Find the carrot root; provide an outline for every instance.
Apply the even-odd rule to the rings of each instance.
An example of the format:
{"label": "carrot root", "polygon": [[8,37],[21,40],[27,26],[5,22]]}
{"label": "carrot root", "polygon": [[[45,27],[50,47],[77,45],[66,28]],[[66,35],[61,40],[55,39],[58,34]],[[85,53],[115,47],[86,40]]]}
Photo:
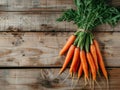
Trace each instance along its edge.
{"label": "carrot root", "polygon": [[61,50],[59,54],[60,55],[62,55],[66,53],[64,52],[68,52],[67,51],[73,43],[76,38],[76,36],[75,35],[71,35],[68,40],[64,46]]}
{"label": "carrot root", "polygon": [[80,56],[83,69],[85,76],[85,78],[89,79],[88,78],[88,67],[86,58],[85,51],[83,50],[81,51],[80,52]]}
{"label": "carrot root", "polygon": [[94,81],[92,81],[92,87],[93,85],[92,89],[94,90],[95,88]]}
{"label": "carrot root", "polygon": [[66,57],[63,65],[59,73],[60,74],[64,71],[71,60],[73,56],[75,48],[75,47],[76,46],[72,45],[69,50]]}
{"label": "carrot root", "polygon": [[104,64],[102,56],[100,50],[99,45],[97,41],[98,40],[93,39],[95,40],[93,41],[95,46],[98,58],[98,61],[103,74],[106,79],[108,78],[107,72]]}
{"label": "carrot root", "polygon": [[102,89],[102,88],[99,83],[95,80],[94,80],[96,84],[97,84],[100,89]]}
{"label": "carrot root", "polygon": [[68,78],[70,75],[69,73],[61,83],[63,84]]}
{"label": "carrot root", "polygon": [[94,62],[92,57],[90,53],[88,51],[86,57],[87,55],[87,59],[90,66],[92,75],[93,76],[93,80],[96,80],[96,71]]}
{"label": "carrot root", "polygon": [[106,78],[107,82],[107,90],[109,90],[109,80],[107,79]]}

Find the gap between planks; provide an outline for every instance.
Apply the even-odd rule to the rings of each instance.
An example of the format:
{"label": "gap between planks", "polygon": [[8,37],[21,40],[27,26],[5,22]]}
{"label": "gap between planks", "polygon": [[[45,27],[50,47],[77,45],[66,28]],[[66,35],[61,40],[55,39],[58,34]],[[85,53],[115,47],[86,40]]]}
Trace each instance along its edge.
{"label": "gap between planks", "polygon": [[[4,67],[0,66],[0,69],[61,69],[61,66],[51,66],[47,65],[49,66],[35,66],[37,67],[33,66],[35,67],[31,66],[2,66]],[[120,69],[120,67],[106,67],[106,69],[110,70],[111,69]],[[66,69],[69,69],[71,67],[66,67]]]}

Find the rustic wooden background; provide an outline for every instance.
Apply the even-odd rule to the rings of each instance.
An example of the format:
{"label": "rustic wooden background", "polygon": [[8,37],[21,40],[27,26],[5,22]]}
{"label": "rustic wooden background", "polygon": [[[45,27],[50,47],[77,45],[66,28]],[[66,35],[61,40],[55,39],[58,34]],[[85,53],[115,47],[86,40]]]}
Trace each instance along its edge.
{"label": "rustic wooden background", "polygon": [[[64,82],[62,84],[62,82],[68,74],[67,71],[60,76],[55,79],[60,68],[64,60],[64,57],[59,57],[58,54],[59,51],[62,47],[66,41],[69,36],[78,28],[71,23],[63,22],[59,23],[55,21],[57,17],[59,17],[63,11],[69,8],[74,7],[73,2],[73,0],[0,0],[0,90],[72,90],[71,86],[70,88],[71,83],[71,79],[69,78]],[[111,26],[107,25],[103,25],[96,27],[96,29],[95,34],[97,39],[99,40],[101,48],[107,69],[108,69],[110,80],[110,90],[119,90],[120,88],[120,25],[119,23],[116,27],[112,28]],[[120,6],[120,0],[112,0],[108,3],[114,6]],[[106,90],[105,80],[103,78],[99,81],[102,87],[102,89]],[[77,86],[76,85],[75,90],[80,89],[83,84],[82,79]],[[97,85],[95,88],[99,88]],[[86,89],[89,88],[88,86]]]}

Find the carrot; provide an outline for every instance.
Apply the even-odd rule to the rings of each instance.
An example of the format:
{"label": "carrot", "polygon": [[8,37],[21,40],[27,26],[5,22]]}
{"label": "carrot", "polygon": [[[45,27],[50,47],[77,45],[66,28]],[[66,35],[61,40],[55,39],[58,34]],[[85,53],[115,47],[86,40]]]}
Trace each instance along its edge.
{"label": "carrot", "polygon": [[73,58],[72,63],[70,67],[70,72],[71,74],[74,70],[75,72],[76,67],[77,69],[77,64],[79,60],[79,55],[80,51],[78,47],[76,48],[75,49],[75,50]]}
{"label": "carrot", "polygon": [[61,50],[59,54],[59,55],[63,55],[70,47],[73,43],[76,38],[76,36],[75,35],[71,35],[68,40],[64,46]]}
{"label": "carrot", "polygon": [[78,60],[74,68],[73,69],[73,73],[76,73],[78,70],[80,64],[79,60]]}
{"label": "carrot", "polygon": [[93,80],[96,80],[96,71],[94,62],[92,57],[90,53],[91,52],[87,52],[86,57],[87,55],[87,59],[91,69],[92,77],[93,75]]}
{"label": "carrot", "polygon": [[90,47],[90,51],[94,61],[97,72],[99,67],[98,66],[97,56],[96,49],[94,44],[91,44]]}
{"label": "carrot", "polygon": [[80,64],[78,72],[78,80],[82,75],[83,69],[82,64]]}
{"label": "carrot", "polygon": [[93,41],[95,46],[98,58],[98,61],[103,74],[106,79],[108,80],[108,76],[107,73],[103,60],[100,50],[99,45],[97,41],[98,40],[93,39],[95,40]]}
{"label": "carrot", "polygon": [[88,78],[88,67],[86,59],[85,52],[84,50],[81,50],[80,53],[81,65],[82,63],[83,70],[85,74],[85,78],[89,79]]}
{"label": "carrot", "polygon": [[73,56],[75,48],[74,44],[73,46],[72,44],[68,51],[67,56],[66,55],[65,61],[59,73],[60,74],[63,72],[71,60]]}

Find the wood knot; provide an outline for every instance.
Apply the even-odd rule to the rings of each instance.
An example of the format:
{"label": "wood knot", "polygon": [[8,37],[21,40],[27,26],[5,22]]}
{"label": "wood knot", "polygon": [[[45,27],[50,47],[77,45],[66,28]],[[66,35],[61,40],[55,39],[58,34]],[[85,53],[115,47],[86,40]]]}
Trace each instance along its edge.
{"label": "wood knot", "polygon": [[9,31],[18,32],[19,31],[23,31],[21,29],[16,27],[10,26],[6,29]]}

